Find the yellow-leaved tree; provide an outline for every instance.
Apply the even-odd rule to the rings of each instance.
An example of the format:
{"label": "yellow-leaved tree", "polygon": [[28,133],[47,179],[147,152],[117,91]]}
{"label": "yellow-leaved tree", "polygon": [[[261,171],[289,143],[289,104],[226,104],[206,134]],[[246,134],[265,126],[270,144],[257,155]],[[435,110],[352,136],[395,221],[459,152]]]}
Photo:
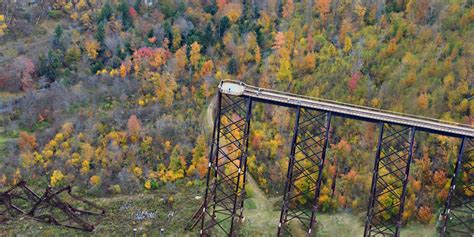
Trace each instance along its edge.
{"label": "yellow-leaved tree", "polygon": [[100,176],[96,175],[92,175],[94,176],[91,176],[90,180],[90,184],[94,186],[96,186],[100,185],[101,181],[101,180]]}
{"label": "yellow-leaved tree", "polygon": [[197,42],[193,42],[195,43],[191,44],[190,58],[190,62],[192,66],[196,69],[198,68],[201,57],[201,52],[200,54],[201,49],[201,45]]}
{"label": "yellow-leaved tree", "polygon": [[121,78],[125,78],[127,74],[127,71],[125,65],[122,64],[120,67],[120,74]]}
{"label": "yellow-leaved tree", "polygon": [[291,66],[290,57],[290,53],[288,49],[284,47],[283,47],[278,50],[279,52],[280,59],[279,61],[280,65],[276,76],[278,80],[283,81],[291,82],[293,80]]}
{"label": "yellow-leaved tree", "polygon": [[93,39],[89,39],[85,41],[84,44],[87,54],[91,59],[96,59],[98,55],[99,43]]}
{"label": "yellow-leaved tree", "polygon": [[54,170],[51,176],[50,180],[50,184],[53,188],[54,187],[61,185],[64,178],[65,177],[63,173],[59,170]]}
{"label": "yellow-leaved tree", "polygon": [[343,49],[345,53],[348,53],[352,48],[352,41],[350,37],[348,36],[345,37],[345,42],[344,47]]}
{"label": "yellow-leaved tree", "polygon": [[180,47],[182,38],[181,36],[181,32],[180,28],[175,26],[175,27],[172,28],[172,34],[173,36],[172,45],[174,49],[178,49]]}
{"label": "yellow-leaved tree", "polygon": [[6,24],[4,15],[0,15],[0,37],[4,36],[6,33],[7,28],[7,24]]}
{"label": "yellow-leaved tree", "polygon": [[186,54],[186,45],[177,50],[175,54],[176,62],[177,63],[176,66],[175,73],[179,75],[180,74],[183,72],[184,72],[186,64],[188,63],[188,60]]}

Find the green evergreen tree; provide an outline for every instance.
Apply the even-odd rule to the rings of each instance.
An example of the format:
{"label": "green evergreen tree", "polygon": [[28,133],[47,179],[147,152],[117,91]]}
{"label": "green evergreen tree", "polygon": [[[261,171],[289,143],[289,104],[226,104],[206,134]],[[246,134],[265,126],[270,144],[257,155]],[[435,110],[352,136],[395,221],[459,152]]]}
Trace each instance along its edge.
{"label": "green evergreen tree", "polygon": [[102,46],[104,45],[105,35],[105,26],[104,22],[101,22],[98,26],[95,36],[95,38],[100,44]]}
{"label": "green evergreen tree", "polygon": [[141,6],[142,0],[136,0],[133,7],[138,14],[141,14]]}
{"label": "green evergreen tree", "polygon": [[110,20],[111,17],[113,13],[113,10],[109,2],[105,3],[101,10],[98,21],[99,23],[106,20],[106,21]]}
{"label": "green evergreen tree", "polygon": [[48,55],[40,55],[39,60],[39,72],[41,76],[46,76],[51,82],[55,80],[58,74],[58,70],[61,66],[61,56],[59,52],[51,50],[49,50],[47,54]]}
{"label": "green evergreen tree", "polygon": [[163,24],[164,36],[166,38],[169,40],[171,46],[173,39],[172,28],[170,23],[167,19]]}
{"label": "green evergreen tree", "polygon": [[120,2],[118,9],[119,10],[122,22],[123,25],[125,30],[129,30],[128,29],[133,27],[133,23],[132,19],[130,15],[130,7],[127,1],[123,0]]}
{"label": "green evergreen tree", "polygon": [[209,22],[206,27],[204,35],[205,35],[206,41],[206,46],[210,46],[214,45],[215,42],[214,35],[211,23]]}
{"label": "green evergreen tree", "polygon": [[232,74],[238,73],[237,72],[237,60],[233,58],[231,58],[228,63],[228,64],[227,68],[229,73]]}
{"label": "green evergreen tree", "polygon": [[219,20],[218,29],[218,38],[222,38],[225,32],[230,26],[230,21],[228,17],[226,15]]}
{"label": "green evergreen tree", "polygon": [[63,35],[63,29],[61,25],[59,23],[55,28],[53,38],[53,47],[57,49],[63,49],[62,37]]}

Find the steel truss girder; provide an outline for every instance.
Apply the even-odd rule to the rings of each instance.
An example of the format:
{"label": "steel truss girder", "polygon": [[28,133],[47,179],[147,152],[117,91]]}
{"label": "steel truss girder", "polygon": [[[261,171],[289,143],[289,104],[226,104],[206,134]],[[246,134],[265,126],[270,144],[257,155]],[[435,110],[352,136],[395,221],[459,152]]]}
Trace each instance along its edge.
{"label": "steel truss girder", "polygon": [[[97,218],[105,214],[105,209],[102,208],[91,202],[73,194],[70,186],[59,188],[48,187],[42,195],[35,193],[23,180],[18,183],[6,191],[0,194],[0,222],[21,217],[27,217],[40,222],[91,232],[95,229],[94,223],[89,222],[95,217]],[[66,195],[69,196],[65,202],[63,197]]]}
{"label": "steel truss girder", "polygon": [[[304,227],[310,236],[313,232],[313,228],[315,221],[315,214],[318,208],[318,202],[322,180],[322,172],[324,164],[329,135],[331,116],[331,112],[324,112],[298,107],[296,112],[296,116],[291,147],[290,156],[284,193],[284,198],[278,228],[278,236],[282,235],[284,231],[288,231],[287,226],[288,222],[294,219],[298,220]],[[298,182],[310,182],[303,188],[298,187]],[[312,199],[311,203],[303,203],[308,198]],[[311,211],[308,211],[308,204]]]}
{"label": "steel truss girder", "polygon": [[449,192],[442,215],[442,225],[440,235],[443,236],[474,236],[474,151],[474,138],[463,137],[461,142],[453,176],[451,178],[451,183]]}
{"label": "steel truss girder", "polygon": [[380,130],[376,156],[373,172],[370,201],[368,207],[367,216],[364,233],[364,236],[394,236],[398,237],[400,233],[401,219],[403,212],[410,166],[412,159],[415,131],[415,127],[407,127],[388,124],[380,123]]}
{"label": "steel truss girder", "polygon": [[235,232],[239,222],[243,217],[243,208],[245,192],[245,175],[247,168],[246,164],[250,121],[251,115],[252,99],[248,97],[241,97],[218,93],[217,115],[214,123],[213,136],[211,147],[206,184],[206,190],[203,204],[200,209],[202,213],[201,215],[195,215],[201,223],[200,228],[200,236],[209,236],[213,228],[218,227],[226,236],[235,236]]}

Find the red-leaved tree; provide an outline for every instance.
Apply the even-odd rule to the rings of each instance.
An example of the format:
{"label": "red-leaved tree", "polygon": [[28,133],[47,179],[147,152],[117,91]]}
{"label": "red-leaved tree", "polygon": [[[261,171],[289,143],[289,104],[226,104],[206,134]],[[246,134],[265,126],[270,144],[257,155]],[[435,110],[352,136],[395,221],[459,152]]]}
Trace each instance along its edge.
{"label": "red-leaved tree", "polygon": [[20,83],[16,83],[20,89],[25,91],[30,90],[34,88],[34,83],[32,77],[32,76],[35,71],[35,66],[31,59],[25,56],[20,56],[16,58],[11,66],[10,75],[10,80],[17,81],[21,82]]}

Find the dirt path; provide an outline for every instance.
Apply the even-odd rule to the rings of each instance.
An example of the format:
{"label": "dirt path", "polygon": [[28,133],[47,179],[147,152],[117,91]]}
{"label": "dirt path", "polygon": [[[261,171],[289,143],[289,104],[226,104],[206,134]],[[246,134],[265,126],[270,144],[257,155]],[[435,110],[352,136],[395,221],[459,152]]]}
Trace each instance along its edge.
{"label": "dirt path", "polygon": [[273,208],[273,203],[267,198],[266,194],[262,191],[253,177],[250,173],[247,173],[246,181],[246,185],[250,186],[250,187],[253,191],[253,197],[256,202],[256,209],[262,211],[268,210],[272,210]]}
{"label": "dirt path", "polygon": [[217,101],[217,96],[215,96],[211,99],[210,103],[207,108],[206,115],[206,119],[208,126],[208,131],[210,131],[212,133],[214,121],[214,108]]}
{"label": "dirt path", "polygon": [[246,189],[251,190],[250,197],[246,198],[245,203],[245,208],[243,213],[245,220],[240,231],[240,233],[244,235],[248,234],[254,236],[275,236],[278,226],[280,210],[274,210],[272,201],[268,198],[266,194],[262,191],[253,177],[250,173],[246,173]]}

